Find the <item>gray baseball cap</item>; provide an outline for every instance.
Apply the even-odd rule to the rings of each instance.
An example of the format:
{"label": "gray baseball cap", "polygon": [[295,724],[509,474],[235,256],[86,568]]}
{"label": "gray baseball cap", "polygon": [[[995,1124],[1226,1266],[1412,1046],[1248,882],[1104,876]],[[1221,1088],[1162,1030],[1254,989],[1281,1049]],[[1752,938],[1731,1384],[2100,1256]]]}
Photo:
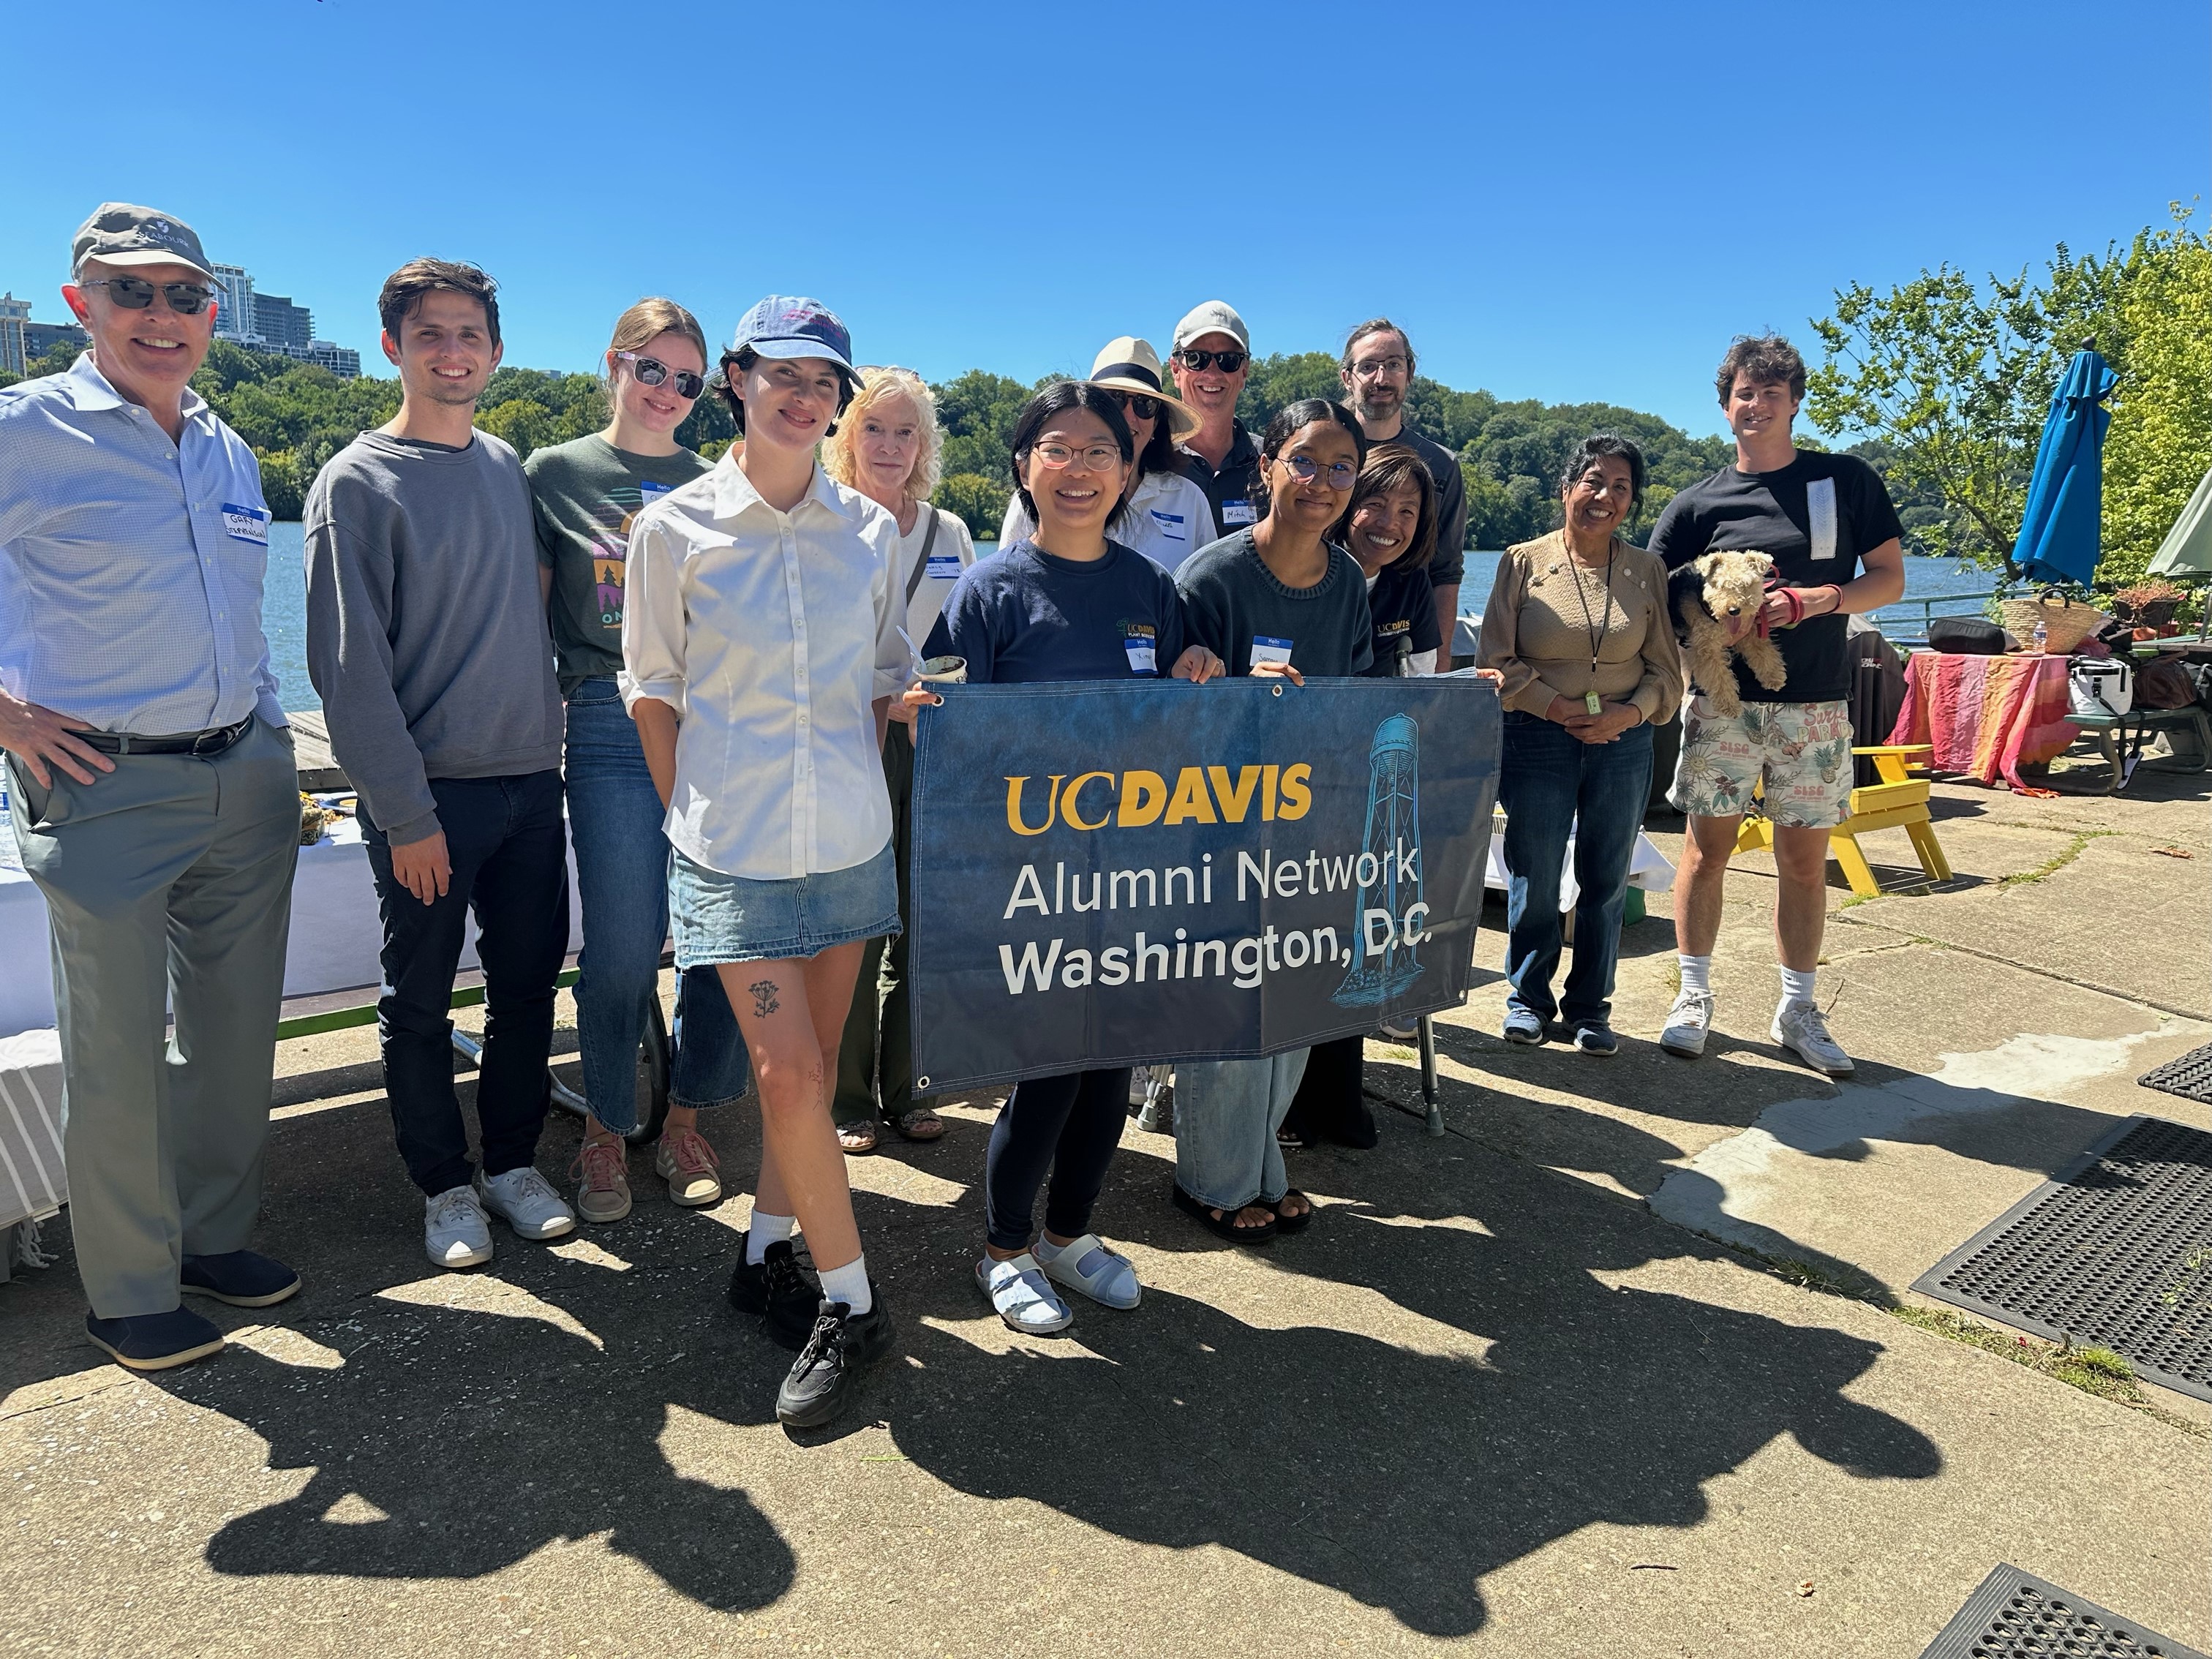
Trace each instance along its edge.
{"label": "gray baseball cap", "polygon": [[1232,336],[1249,354],[1251,348],[1247,325],[1236,310],[1222,301],[1208,301],[1194,308],[1177,323],[1172,338],[1171,351],[1179,352],[1190,342],[1206,334],[1218,332]]}
{"label": "gray baseball cap", "polygon": [[149,208],[122,203],[102,204],[77,230],[72,242],[71,270],[75,272],[89,258],[112,267],[173,264],[186,264],[212,280],[214,274],[197,234],[179,219]]}

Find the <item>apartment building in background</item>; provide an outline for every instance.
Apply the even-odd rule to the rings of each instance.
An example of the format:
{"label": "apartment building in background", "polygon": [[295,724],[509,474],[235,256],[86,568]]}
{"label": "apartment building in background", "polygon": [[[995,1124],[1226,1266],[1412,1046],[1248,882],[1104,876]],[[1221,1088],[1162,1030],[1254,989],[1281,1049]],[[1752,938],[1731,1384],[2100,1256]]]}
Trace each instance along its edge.
{"label": "apartment building in background", "polygon": [[24,330],[30,319],[31,302],[14,297],[11,290],[0,296],[0,371],[21,376],[26,373],[28,357]]}
{"label": "apartment building in background", "polygon": [[357,350],[314,337],[312,310],[294,302],[290,297],[259,293],[251,273],[240,266],[217,264],[213,268],[219,296],[216,337],[252,349],[274,352],[329,370],[341,379],[356,378],[360,373],[360,356]]}

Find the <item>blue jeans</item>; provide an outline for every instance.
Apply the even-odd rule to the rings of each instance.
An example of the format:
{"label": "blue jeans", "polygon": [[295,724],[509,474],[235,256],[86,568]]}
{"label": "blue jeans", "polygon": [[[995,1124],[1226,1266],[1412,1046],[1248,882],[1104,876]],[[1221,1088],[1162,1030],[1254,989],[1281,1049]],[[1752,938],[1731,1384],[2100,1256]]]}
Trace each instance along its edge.
{"label": "blue jeans", "polygon": [[[584,939],[574,993],[585,1096],[595,1117],[608,1129],[626,1133],[636,1127],[636,1054],[651,1002],[657,995],[660,956],[667,934],[670,848],[661,828],[665,815],[645,762],[641,741],[611,677],[586,679],[567,702],[564,767],[569,827],[576,859]],[[750,1073],[732,1011],[713,967],[701,967],[678,976],[670,1091],[672,1104],[698,1109],[733,1103],[745,1094]]]}
{"label": "blue jeans", "polygon": [[[1586,744],[1559,725],[1534,714],[1510,711],[1504,718],[1499,799],[1508,816],[1503,853],[1509,873],[1507,976],[1512,986],[1507,1005],[1547,1019],[1560,1017],[1572,1026],[1608,1021],[1630,863],[1648,800],[1652,764],[1652,732],[1647,723],[1630,727],[1613,744]],[[1575,951],[1561,1001],[1554,1005],[1551,984],[1563,948],[1559,895],[1570,832],[1575,839]]]}
{"label": "blue jeans", "polygon": [[422,1191],[434,1196],[471,1178],[466,1130],[453,1082],[450,1000],[471,911],[479,927],[477,951],[485,977],[485,1024],[476,1095],[483,1172],[489,1177],[532,1164],[550,1102],[548,1067],[556,988],[568,934],[568,871],[559,774],[550,769],[529,775],[428,781],[452,867],[448,890],[427,905],[394,879],[388,840],[363,803],[359,813],[383,927],[379,1030],[387,1097],[402,1159]]}
{"label": "blue jeans", "polygon": [[1289,1182],[1276,1134],[1297,1092],[1310,1050],[1302,1048],[1267,1057],[1223,1061],[1180,1061],[1176,1067],[1175,1127],[1178,1185],[1205,1205],[1230,1213],[1257,1200],[1271,1204],[1282,1199]]}

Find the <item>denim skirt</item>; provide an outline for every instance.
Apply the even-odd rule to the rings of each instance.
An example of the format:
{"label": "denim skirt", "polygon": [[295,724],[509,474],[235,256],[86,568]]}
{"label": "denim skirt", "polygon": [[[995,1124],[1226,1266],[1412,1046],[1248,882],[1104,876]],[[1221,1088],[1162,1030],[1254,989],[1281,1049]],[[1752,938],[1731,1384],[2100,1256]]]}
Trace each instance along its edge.
{"label": "denim skirt", "polygon": [[678,969],[761,960],[810,958],[837,945],[900,933],[894,850],[889,842],[872,859],[846,869],[793,878],[758,880],[730,876],[700,865],[678,850],[673,852],[670,879],[670,908]]}

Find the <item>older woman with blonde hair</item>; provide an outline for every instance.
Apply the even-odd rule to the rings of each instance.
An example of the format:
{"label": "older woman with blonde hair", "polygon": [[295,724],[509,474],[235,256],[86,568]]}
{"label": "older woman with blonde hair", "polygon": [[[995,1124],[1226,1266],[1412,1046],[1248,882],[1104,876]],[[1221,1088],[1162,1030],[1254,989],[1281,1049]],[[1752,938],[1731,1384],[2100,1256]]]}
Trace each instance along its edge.
{"label": "older woman with blonde hair", "polygon": [[[706,339],[692,313],[666,298],[644,298],[618,317],[603,362],[610,419],[604,431],[533,452],[524,469],[530,484],[565,716],[564,784],[581,902],[584,942],[574,991],[587,1126],[576,1169],[578,1211],[587,1223],[613,1223],[630,1212],[625,1139],[637,1132],[636,1059],[641,1032],[659,992],[659,962],[668,928],[669,842],[662,830],[663,807],[619,690],[628,546],[633,520],[651,502],[711,469],[675,437],[705,389]],[[698,1207],[722,1197],[715,1153],[696,1130],[697,1110],[742,1099],[750,1081],[746,1052],[714,970],[702,967],[679,976],[667,1115],[653,1164],[676,1204]]]}
{"label": "older woman with blonde hair", "polygon": [[[961,518],[927,501],[939,478],[943,438],[932,390],[914,371],[895,367],[863,368],[861,386],[822,449],[822,464],[830,477],[866,495],[894,514],[901,533],[899,571],[911,639],[927,639],[962,572],[975,561],[970,532]],[[849,1153],[868,1152],[877,1146],[878,1119],[909,1141],[933,1141],[944,1133],[941,1119],[914,1098],[907,933],[870,942],[842,1037],[833,1109],[841,1145]],[[892,806],[901,921],[907,919],[914,751],[911,737],[912,709],[896,700],[881,752]]]}

